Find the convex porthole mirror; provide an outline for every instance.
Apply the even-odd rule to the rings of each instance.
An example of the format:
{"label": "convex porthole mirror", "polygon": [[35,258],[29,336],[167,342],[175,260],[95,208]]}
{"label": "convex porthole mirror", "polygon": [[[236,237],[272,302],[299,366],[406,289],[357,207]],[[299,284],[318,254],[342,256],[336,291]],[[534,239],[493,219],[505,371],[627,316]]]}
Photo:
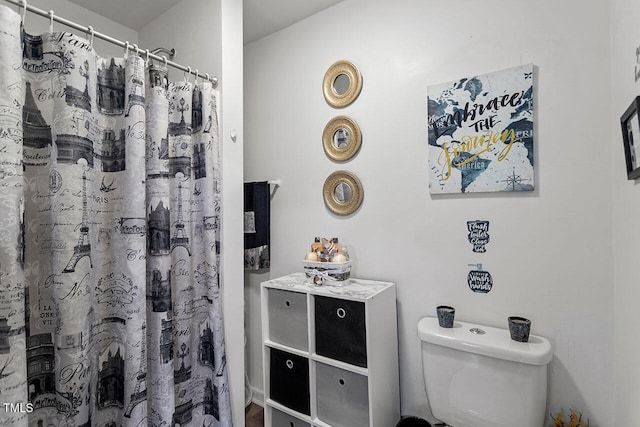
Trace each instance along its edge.
{"label": "convex porthole mirror", "polygon": [[325,181],[323,189],[323,195],[325,204],[329,210],[338,215],[349,215],[355,212],[361,205],[363,198],[363,190],[361,182],[353,173],[346,171],[338,171],[331,174]]}
{"label": "convex porthole mirror", "polygon": [[351,159],[357,153],[360,148],[362,139],[360,128],[354,120],[346,116],[337,116],[329,121],[324,129],[322,138],[324,151],[330,159],[341,162]]}
{"label": "convex porthole mirror", "polygon": [[325,99],[329,105],[339,108],[344,107],[349,105],[357,98],[361,91],[362,87],[362,77],[359,71],[353,63],[345,60],[340,60],[331,65],[325,74],[323,82],[323,92]]}

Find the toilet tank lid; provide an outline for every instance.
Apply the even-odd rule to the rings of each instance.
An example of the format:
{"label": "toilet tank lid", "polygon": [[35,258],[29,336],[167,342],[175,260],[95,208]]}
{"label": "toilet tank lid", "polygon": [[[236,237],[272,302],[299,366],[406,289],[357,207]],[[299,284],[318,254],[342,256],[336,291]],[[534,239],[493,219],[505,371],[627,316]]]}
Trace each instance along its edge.
{"label": "toilet tank lid", "polygon": [[[530,335],[528,343],[517,342],[511,339],[509,331],[504,329],[465,322],[455,321],[453,328],[441,328],[436,317],[423,317],[418,324],[418,335],[421,341],[427,342],[441,346],[495,358],[533,365],[544,365],[550,362],[553,355],[551,345],[548,339],[534,335]],[[482,334],[471,332],[478,329],[486,332]]]}

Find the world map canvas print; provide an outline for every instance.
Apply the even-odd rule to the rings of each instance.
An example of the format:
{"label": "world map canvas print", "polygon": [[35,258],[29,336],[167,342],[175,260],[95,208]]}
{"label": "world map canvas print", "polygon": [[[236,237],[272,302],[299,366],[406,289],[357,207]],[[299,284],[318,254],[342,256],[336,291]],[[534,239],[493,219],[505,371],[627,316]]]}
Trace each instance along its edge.
{"label": "world map canvas print", "polygon": [[428,86],[427,97],[429,186],[431,194],[487,192],[534,191],[534,154],[533,65],[529,64],[496,72]]}

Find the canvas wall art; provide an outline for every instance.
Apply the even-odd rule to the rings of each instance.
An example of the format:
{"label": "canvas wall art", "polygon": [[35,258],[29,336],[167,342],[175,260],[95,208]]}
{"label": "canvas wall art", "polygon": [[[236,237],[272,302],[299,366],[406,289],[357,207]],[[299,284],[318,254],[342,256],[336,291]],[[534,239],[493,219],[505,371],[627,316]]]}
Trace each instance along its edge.
{"label": "canvas wall art", "polygon": [[532,191],[534,187],[534,155],[533,64],[528,64],[488,74],[428,86],[427,99],[429,184],[430,194],[485,192],[499,192]]}

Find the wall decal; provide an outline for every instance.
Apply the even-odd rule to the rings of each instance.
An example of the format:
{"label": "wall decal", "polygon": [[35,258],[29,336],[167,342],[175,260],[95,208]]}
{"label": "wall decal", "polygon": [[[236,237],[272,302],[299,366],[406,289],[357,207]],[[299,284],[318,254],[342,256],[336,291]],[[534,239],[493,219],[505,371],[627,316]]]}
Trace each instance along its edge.
{"label": "wall decal", "polygon": [[473,221],[467,221],[467,227],[469,232],[468,237],[469,243],[471,243],[473,247],[473,252],[478,253],[482,253],[486,252],[485,245],[489,242],[490,238],[489,233],[489,221],[481,220],[477,220]]}
{"label": "wall decal", "polygon": [[491,274],[487,271],[483,271],[483,264],[479,263],[477,264],[467,264],[471,267],[476,267],[478,270],[473,270],[468,273],[467,279],[469,288],[474,292],[479,293],[487,293],[491,291],[493,284],[493,280]]}
{"label": "wall decal", "polygon": [[492,73],[429,86],[427,102],[429,172],[430,176],[429,188],[431,194],[452,193],[516,191],[530,191],[534,189],[533,87],[533,65],[529,64]]}

